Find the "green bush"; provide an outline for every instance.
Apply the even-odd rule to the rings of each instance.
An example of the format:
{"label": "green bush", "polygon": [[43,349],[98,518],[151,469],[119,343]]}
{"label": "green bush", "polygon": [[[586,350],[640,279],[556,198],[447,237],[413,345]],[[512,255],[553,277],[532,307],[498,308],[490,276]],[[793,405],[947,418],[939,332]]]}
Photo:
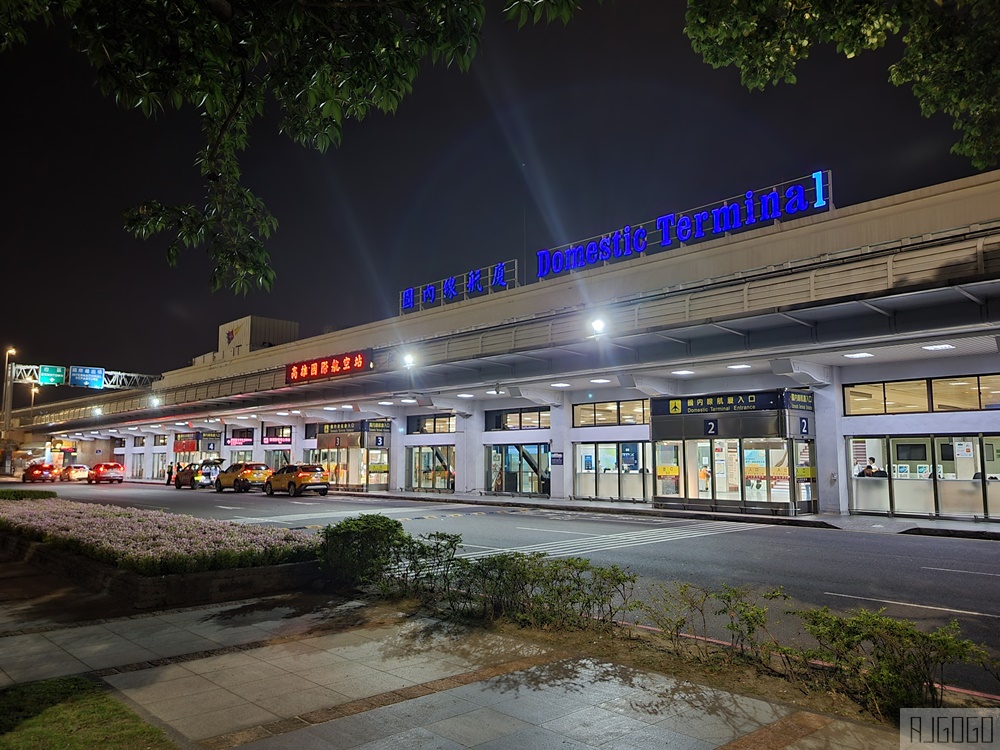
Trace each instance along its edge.
{"label": "green bush", "polygon": [[846,616],[836,615],[825,607],[798,612],[807,630],[817,641],[818,647],[806,652],[807,657],[829,664],[829,680],[872,714],[883,719],[896,718],[901,707],[939,707],[942,702],[942,685],[945,667],[963,663],[985,664],[989,658],[984,649],[970,641],[959,638],[959,625],[953,621],[928,633],[918,630],[912,622],[895,620],[877,612],[859,609]]}
{"label": "green bush", "polygon": [[16,489],[4,488],[0,490],[0,500],[10,500],[14,501],[21,500],[27,500],[48,499],[58,497],[57,493],[53,490],[23,489]]}
{"label": "green bush", "polygon": [[399,547],[406,544],[409,538],[400,522],[378,514],[369,514],[347,519],[335,525],[325,527],[321,533],[320,559],[335,585],[353,587],[383,583],[385,575],[399,556]]}

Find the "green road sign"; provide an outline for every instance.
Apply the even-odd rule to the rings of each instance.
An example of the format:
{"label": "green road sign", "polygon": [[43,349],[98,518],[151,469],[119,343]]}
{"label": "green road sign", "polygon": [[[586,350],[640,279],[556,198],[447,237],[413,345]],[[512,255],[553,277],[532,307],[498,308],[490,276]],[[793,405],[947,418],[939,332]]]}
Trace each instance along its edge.
{"label": "green road sign", "polygon": [[62,366],[39,365],[39,376],[38,381],[39,385],[61,385],[66,383],[66,368]]}

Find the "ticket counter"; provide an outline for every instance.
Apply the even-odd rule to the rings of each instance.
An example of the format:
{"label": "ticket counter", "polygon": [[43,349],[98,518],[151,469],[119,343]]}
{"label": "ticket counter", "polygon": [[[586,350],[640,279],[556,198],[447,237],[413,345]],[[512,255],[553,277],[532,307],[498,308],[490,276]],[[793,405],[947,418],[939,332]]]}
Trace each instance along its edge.
{"label": "ticket counter", "polygon": [[787,515],[813,512],[816,504],[815,421],[812,392],[802,390],[783,389],[774,391],[713,394],[690,397],[651,399],[651,435],[654,446],[655,483],[653,503],[654,507],[773,513]]}

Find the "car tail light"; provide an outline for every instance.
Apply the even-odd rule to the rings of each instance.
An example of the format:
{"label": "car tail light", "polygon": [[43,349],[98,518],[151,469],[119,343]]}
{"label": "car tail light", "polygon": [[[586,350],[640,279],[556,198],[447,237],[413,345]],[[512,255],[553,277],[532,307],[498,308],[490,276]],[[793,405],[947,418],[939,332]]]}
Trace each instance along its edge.
{"label": "car tail light", "polygon": [[105,467],[101,466],[102,467],[98,467],[98,472],[103,472],[105,469]]}

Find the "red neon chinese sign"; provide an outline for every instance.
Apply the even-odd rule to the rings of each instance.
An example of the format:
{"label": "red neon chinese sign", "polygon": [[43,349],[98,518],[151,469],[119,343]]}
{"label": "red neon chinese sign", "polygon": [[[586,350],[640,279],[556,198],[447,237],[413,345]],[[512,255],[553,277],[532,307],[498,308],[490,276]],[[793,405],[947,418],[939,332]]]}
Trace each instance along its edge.
{"label": "red neon chinese sign", "polygon": [[286,365],[286,384],[292,384],[327,379],[343,375],[370,370],[374,366],[372,361],[371,350],[361,350],[352,352],[294,363]]}

